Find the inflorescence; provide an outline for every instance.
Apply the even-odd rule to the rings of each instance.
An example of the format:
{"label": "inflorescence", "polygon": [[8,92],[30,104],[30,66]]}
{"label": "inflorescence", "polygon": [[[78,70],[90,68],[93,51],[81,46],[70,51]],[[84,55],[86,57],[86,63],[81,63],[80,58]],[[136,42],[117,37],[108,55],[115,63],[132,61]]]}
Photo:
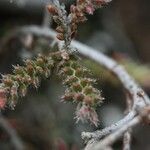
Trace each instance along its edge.
{"label": "inflorescence", "polygon": [[75,5],[71,5],[69,13],[65,10],[65,6],[62,4],[60,4],[58,0],[54,0],[52,4],[48,5],[47,7],[57,25],[56,32],[57,30],[57,38],[65,43],[63,45],[57,52],[52,52],[47,56],[42,55],[38,55],[38,57],[33,60],[26,60],[24,66],[14,66],[13,74],[2,75],[2,82],[0,85],[0,108],[4,108],[7,103],[12,108],[14,108],[16,104],[19,97],[24,97],[27,93],[27,89],[31,86],[38,88],[42,78],[49,78],[52,72],[62,77],[63,83],[66,88],[65,93],[62,97],[62,100],[66,102],[72,102],[77,104],[76,115],[77,122],[80,120],[84,122],[88,120],[96,126],[98,125],[98,116],[95,110],[103,100],[103,97],[101,96],[101,92],[97,89],[93,87],[96,81],[90,77],[89,71],[79,63],[78,57],[73,53],[73,49],[71,46],[71,42],[75,35],[77,31],[78,24],[87,21],[86,14],[92,15],[97,8],[101,7],[111,1],[109,0],[77,0]]}

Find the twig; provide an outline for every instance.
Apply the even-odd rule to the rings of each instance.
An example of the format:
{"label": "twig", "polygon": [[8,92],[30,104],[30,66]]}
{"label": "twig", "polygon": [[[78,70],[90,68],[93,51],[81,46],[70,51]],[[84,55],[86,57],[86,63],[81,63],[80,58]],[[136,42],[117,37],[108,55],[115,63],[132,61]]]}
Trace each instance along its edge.
{"label": "twig", "polygon": [[10,138],[11,142],[13,145],[15,149],[16,150],[24,150],[25,149],[22,141],[15,130],[13,129],[4,117],[3,117],[1,113],[0,114],[0,126],[6,131]]}
{"label": "twig", "polygon": [[122,119],[116,123],[113,124],[108,127],[105,128],[101,130],[98,130],[94,132],[82,132],[82,140],[83,138],[86,142],[87,141],[93,138],[96,140],[98,140],[111,133],[115,131],[128,122],[133,119],[136,114],[136,112],[134,111],[132,111],[128,114]]}
{"label": "twig", "polygon": [[[138,116],[136,117],[132,120],[126,124],[121,128],[115,132],[111,134],[106,138],[102,140],[95,145],[93,146],[92,150],[104,150],[106,146],[111,145],[118,139],[122,136],[122,134],[126,132],[128,129],[129,128],[133,127],[140,123],[141,122],[141,118],[142,117]],[[87,148],[86,150],[88,150]]]}
{"label": "twig", "polygon": [[128,131],[124,133],[123,142],[123,150],[130,150],[131,146],[130,147],[131,141],[131,132],[129,128]]}
{"label": "twig", "polygon": [[[132,129],[128,129],[128,131],[124,133],[123,142],[123,150],[130,150],[130,149],[131,145],[130,147],[131,143],[131,135]],[[127,108],[125,113],[130,113],[131,110],[132,112],[132,100],[129,95],[130,94],[125,94],[127,95],[126,98],[126,102]]]}

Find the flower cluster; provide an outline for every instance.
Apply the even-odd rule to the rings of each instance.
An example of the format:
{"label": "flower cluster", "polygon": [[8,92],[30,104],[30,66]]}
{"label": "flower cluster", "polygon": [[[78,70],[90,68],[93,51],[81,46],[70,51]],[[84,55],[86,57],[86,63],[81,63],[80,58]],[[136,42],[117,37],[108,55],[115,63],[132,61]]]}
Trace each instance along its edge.
{"label": "flower cluster", "polygon": [[65,9],[64,5],[61,5],[58,0],[56,0],[53,2],[54,3],[47,6],[48,10],[53,16],[54,21],[58,24],[56,30],[58,34],[57,33],[57,38],[60,40],[65,41],[65,45],[67,48],[70,44],[72,37],[73,39],[77,31],[77,27],[79,23],[85,22],[87,20],[86,15],[87,14],[88,14],[92,15],[97,8],[101,7],[111,1],[112,0],[78,0],[76,1],[76,5],[71,5],[70,8],[70,12],[68,15]]}
{"label": "flower cluster", "polygon": [[3,108],[8,103],[13,109],[16,104],[19,96],[23,98],[26,94],[28,89],[31,85],[38,89],[41,79],[44,78],[48,78],[53,70],[55,69],[55,73],[63,78],[63,83],[66,87],[65,93],[62,97],[63,101],[68,101],[73,102],[77,104],[76,117],[77,121],[82,120],[80,121],[84,121],[90,120],[96,127],[98,123],[98,117],[95,108],[101,103],[103,99],[99,90],[93,87],[96,81],[90,77],[90,74],[88,70],[79,64],[78,58],[74,55],[73,50],[71,46],[71,41],[75,34],[77,29],[77,25],[82,22],[86,21],[86,14],[92,14],[99,7],[109,2],[111,0],[77,0],[75,5],[71,5],[69,15],[67,12],[64,5],[60,4],[58,0],[54,0],[52,4],[47,6],[48,10],[53,16],[54,21],[58,24],[56,29],[57,33],[57,38],[64,41],[63,47],[58,51],[50,53],[48,56],[38,55],[37,59],[31,60],[26,60],[24,66],[14,66],[13,74],[3,75],[2,78],[2,82],[0,85],[0,108]]}
{"label": "flower cluster", "polygon": [[87,20],[86,15],[86,14],[93,15],[94,11],[98,8],[103,6],[102,5],[106,4],[110,1],[106,0],[77,0],[76,5],[71,5],[70,10],[69,18],[70,16],[71,18],[71,26],[72,32],[75,32],[77,28],[77,26],[78,24],[86,21]]}
{"label": "flower cluster", "polygon": [[53,52],[48,55],[49,56],[44,56],[39,54],[37,58],[34,60],[26,60],[24,66],[14,66],[13,74],[9,74],[5,75],[2,76],[2,82],[0,85],[0,108],[5,108],[3,107],[7,104],[13,109],[15,106],[19,97],[23,97],[26,96],[28,88],[31,86],[38,88],[40,84],[41,79],[44,78],[48,78],[53,70],[54,70],[54,68],[56,73],[63,78],[63,82],[67,89],[66,89],[65,93],[62,97],[63,101],[67,101],[74,102],[78,105],[77,109],[76,114],[77,121],[80,120],[84,121],[89,120],[96,125],[97,125],[98,121],[98,118],[95,109],[102,101],[103,99],[101,95],[100,91],[94,88],[93,85],[95,82],[95,80],[88,77],[89,73],[89,71],[78,63],[77,59],[74,55],[69,53],[65,50],[60,51]]}
{"label": "flower cluster", "polygon": [[67,101],[76,102],[78,106],[77,107],[76,115],[77,121],[80,120],[84,121],[89,120],[94,124],[97,125],[98,123],[98,119],[96,111],[95,113],[95,108],[101,103],[103,99],[99,90],[93,87],[95,80],[94,80],[87,76],[90,73],[85,68],[78,63],[78,59],[72,54],[71,41],[74,37],[77,31],[77,27],[79,23],[85,22],[87,20],[86,15],[87,14],[92,15],[97,8],[101,7],[111,1],[112,0],[76,0],[76,4],[70,6],[70,10],[69,13],[65,10],[65,6],[62,4],[60,4],[58,0],[55,0],[53,3],[47,6],[49,12],[53,17],[54,21],[58,24],[56,29],[57,33],[57,37],[59,40],[64,41],[64,44],[61,50],[64,51],[65,48],[65,58],[67,59],[63,59],[59,64],[59,74],[64,77],[63,78],[63,82],[66,86],[67,88],[63,97],[62,97],[64,101]]}
{"label": "flower cluster", "polygon": [[40,55],[34,60],[26,60],[25,62],[25,66],[18,66],[20,65],[14,66],[13,74],[9,74],[5,75],[2,76],[2,82],[0,88],[0,94],[1,100],[3,97],[3,101],[7,99],[7,102],[13,109],[16,104],[19,96],[23,97],[25,96],[27,92],[27,88],[31,85],[32,85],[36,88],[38,88],[38,87],[42,78],[47,78],[50,76],[52,68],[54,67],[54,62],[51,56],[48,57]]}
{"label": "flower cluster", "polygon": [[83,122],[89,120],[96,125],[98,124],[98,119],[97,115],[95,111],[95,108],[101,103],[103,99],[99,90],[93,87],[93,85],[96,81],[90,77],[90,74],[88,70],[79,64],[76,57],[73,55],[69,55],[66,51],[65,58],[67,58],[68,59],[63,59],[59,64],[59,76],[60,74],[62,78],[63,76],[63,83],[66,87],[67,88],[64,95],[62,97],[63,101],[68,101],[76,103],[78,105],[77,107],[76,116],[78,122],[80,120],[83,121]]}

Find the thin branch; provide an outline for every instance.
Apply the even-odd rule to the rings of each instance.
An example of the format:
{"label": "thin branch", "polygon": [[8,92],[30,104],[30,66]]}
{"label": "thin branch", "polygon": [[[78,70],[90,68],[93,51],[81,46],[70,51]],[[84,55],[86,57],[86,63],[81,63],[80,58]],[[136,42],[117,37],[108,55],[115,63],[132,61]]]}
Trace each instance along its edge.
{"label": "thin branch", "polygon": [[[131,137],[132,139],[131,135],[132,129],[128,129],[128,131],[124,133],[123,140],[123,150],[130,150],[131,144]],[[131,99],[129,94],[126,94],[126,102],[127,108],[125,113],[130,113],[131,110],[132,112],[132,99]]]}
{"label": "thin branch", "polygon": [[129,128],[128,131],[124,133],[123,142],[123,150],[130,150],[131,148],[130,143],[131,145],[131,132]]}
{"label": "thin branch", "polygon": [[101,130],[98,130],[94,132],[82,132],[82,140],[83,138],[86,142],[87,141],[93,138],[96,140],[98,140],[111,133],[115,131],[131,120],[135,117],[136,113],[135,111],[132,111],[128,114],[122,119],[116,123],[113,124],[108,127],[105,128]]}
{"label": "thin branch", "polygon": [[0,114],[0,126],[6,131],[10,138],[11,142],[13,145],[15,149],[16,150],[24,150],[25,149],[22,141],[15,130],[13,129],[4,117],[3,117],[1,113]]}
{"label": "thin branch", "polygon": [[[125,133],[128,129],[129,128],[133,127],[140,123],[141,122],[141,118],[142,117],[138,116],[136,117],[132,120],[126,124],[121,128],[115,132],[111,134],[106,138],[105,138],[99,142],[97,144],[93,145],[92,150],[104,150],[106,146],[107,147],[108,145],[112,145],[115,141],[121,137],[123,133]],[[88,150],[90,149],[85,149]]]}

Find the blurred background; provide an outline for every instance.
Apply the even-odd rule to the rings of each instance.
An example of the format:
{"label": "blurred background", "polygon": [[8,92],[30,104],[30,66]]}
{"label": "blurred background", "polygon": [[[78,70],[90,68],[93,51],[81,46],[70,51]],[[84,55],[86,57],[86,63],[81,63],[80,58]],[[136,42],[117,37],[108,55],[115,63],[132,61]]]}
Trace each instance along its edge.
{"label": "blurred background", "polygon": [[[150,93],[150,69],[149,65],[150,61],[150,0],[114,0],[113,2],[99,10],[92,16],[88,16],[88,21],[80,26],[76,39],[106,54],[115,59],[124,66],[128,71],[140,84],[149,95]],[[15,130],[23,146],[28,150],[79,150],[85,146],[81,139],[81,131],[92,131],[97,129],[90,124],[84,124],[80,122],[76,125],[74,118],[75,107],[71,104],[65,104],[59,101],[64,89],[59,79],[54,74],[50,79],[43,81],[38,91],[34,89],[30,89],[27,96],[19,101],[14,111],[9,108],[2,110],[3,118],[8,121],[9,125]],[[4,74],[12,72],[12,65],[23,64],[23,59],[35,57],[39,52],[44,53],[50,51],[50,44],[52,43],[52,39],[41,37],[27,33],[18,34],[15,31],[23,26],[37,25],[41,26],[51,26],[52,29],[56,25],[52,22],[45,9],[45,5],[51,1],[49,0],[0,0],[0,73]],[[125,92],[120,83],[111,73],[92,61],[86,58],[83,58],[81,63],[91,69],[93,75],[98,81],[97,88],[102,89],[105,100],[101,107],[98,110],[100,122],[99,129],[109,125],[115,122],[123,117],[126,106],[125,101]],[[147,126],[138,126],[133,130],[132,149],[135,150],[150,150],[150,145],[149,141],[150,137],[150,128]],[[16,150],[10,137],[4,129],[0,118],[0,150]],[[114,146],[114,150],[121,150],[122,142],[120,139]],[[67,6],[75,0],[62,0]]]}

